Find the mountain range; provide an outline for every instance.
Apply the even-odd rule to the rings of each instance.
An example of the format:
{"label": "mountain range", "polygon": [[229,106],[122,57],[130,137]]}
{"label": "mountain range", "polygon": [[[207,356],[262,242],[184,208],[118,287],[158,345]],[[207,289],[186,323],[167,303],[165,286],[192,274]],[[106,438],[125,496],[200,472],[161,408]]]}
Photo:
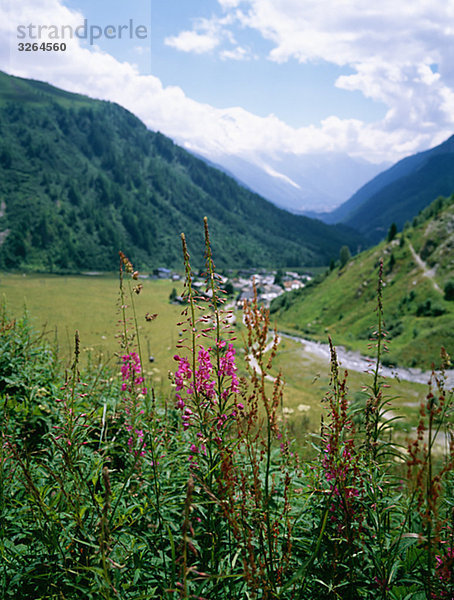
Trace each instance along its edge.
{"label": "mountain range", "polygon": [[[178,235],[185,230],[195,257],[203,256],[202,216],[207,215],[216,245],[218,267],[291,267],[324,265],[336,259],[342,246],[347,245],[352,253],[382,240],[393,222],[400,230],[435,198],[454,192],[454,136],[432,149],[407,157],[377,175],[378,166],[335,154],[298,158],[284,154],[271,158],[264,155],[261,167],[240,157],[231,157],[221,165],[190,153],[160,133],[148,130],[140,120],[118,105],[63,91],[46,83],[0,74],[0,268],[54,271],[103,270],[114,269],[119,248],[130,254],[145,268],[181,265]],[[333,212],[297,214],[316,197],[328,208],[361,180],[371,178]],[[275,205],[290,207],[294,214]],[[260,191],[275,203],[260,197]]]}
{"label": "mountain range", "polygon": [[217,267],[292,267],[327,264],[347,244],[354,253],[363,243],[362,236],[345,226],[332,226],[304,216],[296,216],[275,206],[222,172],[184,150],[160,133],[149,131],[141,121],[120,106],[64,91],[42,82],[0,74],[0,267],[6,269],[23,269],[56,272],[116,269],[119,249],[123,250],[139,267],[150,269],[160,266],[181,266],[180,231],[186,233],[195,267],[203,263],[203,217],[207,215],[211,230]]}
{"label": "mountain range", "polygon": [[277,205],[297,214],[303,214],[330,224],[345,224],[361,233],[367,245],[373,245],[384,239],[392,222],[400,229],[438,196],[449,196],[454,190],[454,135],[434,148],[406,157],[393,165],[373,164],[338,153],[298,155],[282,153],[273,157],[264,154],[249,160],[239,156],[223,155],[215,165],[231,175],[248,188],[262,195]]}

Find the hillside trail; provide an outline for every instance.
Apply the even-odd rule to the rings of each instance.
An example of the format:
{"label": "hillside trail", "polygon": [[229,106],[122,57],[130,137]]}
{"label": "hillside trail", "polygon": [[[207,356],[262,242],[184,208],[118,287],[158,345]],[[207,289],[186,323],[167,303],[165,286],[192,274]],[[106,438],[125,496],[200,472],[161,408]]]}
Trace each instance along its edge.
{"label": "hillside trail", "polygon": [[422,271],[424,276],[430,279],[435,290],[441,294],[443,294],[443,292],[439,286],[434,279],[435,273],[436,268],[429,269],[426,264],[423,260],[416,252],[413,246],[409,240],[408,242],[409,247],[415,261]]}

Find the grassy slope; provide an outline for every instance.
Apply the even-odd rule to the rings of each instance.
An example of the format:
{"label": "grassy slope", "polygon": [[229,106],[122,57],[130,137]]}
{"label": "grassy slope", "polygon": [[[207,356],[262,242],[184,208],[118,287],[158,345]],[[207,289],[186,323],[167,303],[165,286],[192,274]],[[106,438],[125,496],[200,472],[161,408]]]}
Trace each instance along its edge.
{"label": "grassy slope", "polygon": [[[398,238],[390,243],[384,242],[352,259],[343,269],[336,268],[319,284],[280,300],[273,305],[274,310],[281,306],[276,313],[279,327],[309,337],[326,341],[328,334],[332,336],[335,343],[368,353],[369,336],[375,327],[374,313],[379,261],[383,257],[384,265],[384,290],[383,294],[385,321],[391,342],[387,362],[430,369],[431,363],[439,357],[440,346],[444,345],[450,354],[454,356],[454,303],[445,301],[442,293],[436,290],[431,279],[425,276],[422,269],[415,261],[411,253],[410,244],[420,253],[430,268],[437,264],[434,280],[442,290],[448,279],[453,278],[454,270],[452,247],[453,241],[454,204],[451,198],[448,206],[441,210],[431,207],[419,218],[420,224],[405,231],[403,243]],[[424,314],[417,314],[429,300],[431,308]],[[431,210],[432,218],[426,219]],[[444,311],[443,315],[434,314]]]}

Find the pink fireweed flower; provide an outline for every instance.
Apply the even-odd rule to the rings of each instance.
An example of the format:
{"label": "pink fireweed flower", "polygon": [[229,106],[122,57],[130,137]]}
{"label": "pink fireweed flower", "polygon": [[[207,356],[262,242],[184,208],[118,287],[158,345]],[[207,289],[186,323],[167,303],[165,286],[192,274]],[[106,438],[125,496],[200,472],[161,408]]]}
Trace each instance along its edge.
{"label": "pink fireweed flower", "polygon": [[136,351],[122,356],[121,374],[122,378],[122,391],[128,393],[128,397],[124,397],[124,411],[126,416],[125,423],[125,430],[129,432],[128,444],[129,452],[137,455],[144,456],[146,451],[146,445],[144,442],[144,433],[140,426],[140,415],[144,415],[144,410],[140,407],[141,397],[147,394],[147,389],[144,384],[140,359]]}
{"label": "pink fireweed flower", "polygon": [[177,403],[176,405],[178,409],[182,409],[185,407],[185,403],[183,399],[177,393],[176,395]]}
{"label": "pink fireweed flower", "polygon": [[216,426],[218,430],[224,427],[225,423],[227,422],[228,418],[226,414],[222,414],[218,419],[217,422],[217,426]]}
{"label": "pink fireweed flower", "polygon": [[191,423],[191,418],[193,417],[193,413],[191,409],[189,407],[185,407],[184,412],[182,416],[183,428],[185,429],[189,428],[189,427]]}
{"label": "pink fireweed flower", "polygon": [[196,388],[198,393],[203,395],[209,399],[215,399],[215,381],[211,379],[213,367],[209,353],[209,350],[205,350],[202,346],[198,354],[198,368],[196,372]]}
{"label": "pink fireweed flower", "polygon": [[188,361],[185,357],[181,357],[175,354],[174,358],[179,364],[178,369],[175,374],[175,379],[176,387],[177,391],[181,391],[185,386],[185,382],[191,381],[192,375],[192,371]]}
{"label": "pink fireweed flower", "polygon": [[[176,355],[173,357],[178,363],[178,368],[175,374],[176,391],[181,392],[184,388],[189,396],[194,395],[194,391],[208,399],[215,399],[215,381],[211,379],[213,368],[208,350],[206,350],[202,347],[198,353],[197,362],[197,367],[194,374],[187,358]],[[176,394],[178,408],[182,409],[185,406],[180,394]],[[194,383],[193,379],[195,379],[195,390]]]}
{"label": "pink fireweed flower", "polygon": [[[235,363],[235,350],[231,344],[227,345],[225,341],[216,341],[216,347],[206,348],[200,345],[195,362],[195,370],[191,367],[187,358],[175,354],[174,358],[178,363],[178,367],[175,373],[176,395],[176,408],[183,411],[182,420],[184,429],[188,429],[192,423],[202,418],[199,408],[200,407],[204,415],[207,409],[213,408],[221,399],[224,404],[229,397],[239,392],[239,383],[237,375],[237,367]],[[227,408],[223,403],[224,414],[217,416],[215,420],[215,426],[218,430],[224,427],[229,419],[237,417],[238,411],[244,410],[244,404],[234,402]],[[189,414],[186,409],[195,403],[199,405],[196,411],[197,415]],[[218,381],[221,385],[221,390],[218,389]],[[218,370],[214,365],[215,361],[218,365]],[[218,351],[220,355],[217,361]],[[182,395],[183,389],[186,393]]]}
{"label": "pink fireweed flower", "polygon": [[[446,547],[445,551],[443,556],[437,555],[435,557],[437,563],[435,569],[440,582],[447,585],[448,583],[452,582],[454,566],[454,548]],[[444,598],[448,598],[448,594],[445,596],[441,596]]]}
{"label": "pink fireweed flower", "polygon": [[122,356],[123,363],[121,367],[122,382],[122,391],[127,391],[132,392],[136,388],[141,387],[140,391],[144,396],[147,392],[147,388],[141,385],[144,383],[144,379],[141,373],[141,365],[139,356],[135,351]]}
{"label": "pink fireweed flower", "polygon": [[220,357],[219,376],[222,377],[231,377],[231,381],[230,386],[223,392],[232,393],[237,393],[239,390],[239,383],[237,375],[236,376],[237,367],[235,363],[235,350],[232,344],[229,344],[228,348],[225,354]]}

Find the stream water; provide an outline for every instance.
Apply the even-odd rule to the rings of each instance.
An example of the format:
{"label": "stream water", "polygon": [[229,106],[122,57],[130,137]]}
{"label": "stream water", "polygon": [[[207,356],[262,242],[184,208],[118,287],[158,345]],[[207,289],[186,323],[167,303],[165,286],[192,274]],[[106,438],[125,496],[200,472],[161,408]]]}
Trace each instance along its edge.
{"label": "stream water", "polygon": [[[360,372],[368,371],[372,372],[375,367],[375,361],[364,356],[357,352],[347,350],[341,346],[336,346],[336,350],[339,364],[345,369]],[[417,368],[391,367],[381,366],[379,373],[385,377],[391,377],[407,381],[425,384],[429,382],[431,372],[424,372]],[[328,344],[313,341],[279,332],[279,336],[299,342],[303,346],[304,352],[323,359],[329,364],[330,358],[330,349]],[[454,387],[454,369],[446,371],[446,384],[448,388]]]}

